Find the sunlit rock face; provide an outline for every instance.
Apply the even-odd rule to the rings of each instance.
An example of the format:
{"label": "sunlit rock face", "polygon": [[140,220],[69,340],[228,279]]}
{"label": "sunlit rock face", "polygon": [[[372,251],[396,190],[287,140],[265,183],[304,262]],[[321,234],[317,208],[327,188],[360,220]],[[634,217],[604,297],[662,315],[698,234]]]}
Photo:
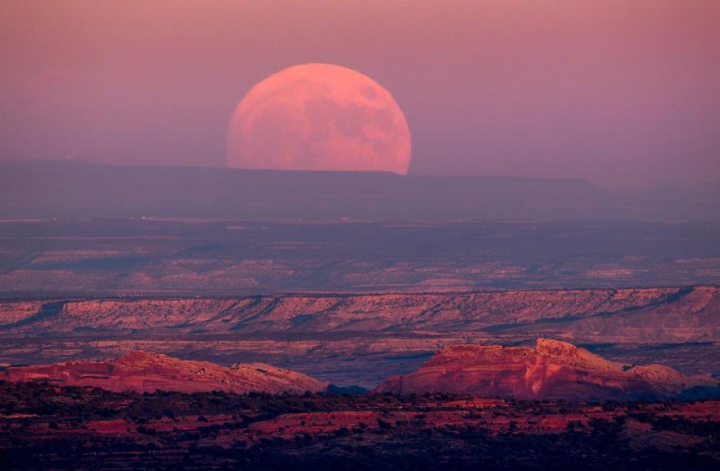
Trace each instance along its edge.
{"label": "sunlit rock face", "polygon": [[687,377],[663,365],[632,366],[608,361],[585,350],[564,342],[538,338],[535,348],[469,345],[462,345],[447,347],[439,352],[414,373],[392,377],[378,387],[376,391],[403,394],[437,392],[454,393],[470,393],[482,396],[522,399],[557,399],[580,400],[607,399],[656,399],[672,396],[692,387],[713,384],[709,380]]}
{"label": "sunlit rock face", "polygon": [[317,392],[326,389],[327,385],[304,374],[260,363],[236,364],[229,368],[205,361],[188,361],[144,351],[135,351],[115,360],[103,361],[80,361],[37,366],[7,368],[5,372],[0,373],[0,379],[15,381],[34,381],[47,382],[64,386],[86,386],[97,387],[116,392],[153,392],[157,390],[189,393],[193,392],[222,391],[241,394],[250,392],[289,393]]}
{"label": "sunlit rock face", "polygon": [[[692,289],[666,288],[603,290],[574,290],[447,293],[408,293],[361,295],[288,295],[230,298],[122,299],[75,299],[58,302],[7,301],[0,303],[0,328],[16,336],[35,336],[42,332],[73,334],[85,331],[125,334],[135,331],[166,330],[188,334],[199,328],[212,333],[294,332],[367,331],[399,331],[482,332],[487,329],[517,333],[526,338],[549,336],[560,329],[567,340],[577,343],[648,343],[717,342],[720,337],[720,287],[697,287]],[[276,265],[250,264],[251,270],[280,272]]]}

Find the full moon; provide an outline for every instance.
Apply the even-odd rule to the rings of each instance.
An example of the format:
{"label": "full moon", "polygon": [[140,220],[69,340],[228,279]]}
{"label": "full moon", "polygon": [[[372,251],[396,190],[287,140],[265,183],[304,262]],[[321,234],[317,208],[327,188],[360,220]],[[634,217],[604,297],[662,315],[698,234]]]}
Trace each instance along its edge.
{"label": "full moon", "polygon": [[403,112],[388,91],[370,78],[351,69],[327,64],[307,64],[287,68],[271,76],[254,86],[239,103],[232,117],[227,136],[227,164],[231,167],[251,169],[349,171],[382,171],[407,174],[411,156],[411,141],[409,129]]}

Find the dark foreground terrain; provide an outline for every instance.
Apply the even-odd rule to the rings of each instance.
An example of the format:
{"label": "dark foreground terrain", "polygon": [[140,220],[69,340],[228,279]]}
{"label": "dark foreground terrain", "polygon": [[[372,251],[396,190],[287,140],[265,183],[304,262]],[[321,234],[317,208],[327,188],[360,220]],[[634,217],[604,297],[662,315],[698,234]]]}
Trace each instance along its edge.
{"label": "dark foreground terrain", "polygon": [[514,469],[716,469],[720,464],[720,402],[591,403],[508,401],[457,395],[316,395],[239,395],[220,393],[113,393],[96,388],[58,387],[45,384],[0,382],[0,466],[4,469],[258,469]]}

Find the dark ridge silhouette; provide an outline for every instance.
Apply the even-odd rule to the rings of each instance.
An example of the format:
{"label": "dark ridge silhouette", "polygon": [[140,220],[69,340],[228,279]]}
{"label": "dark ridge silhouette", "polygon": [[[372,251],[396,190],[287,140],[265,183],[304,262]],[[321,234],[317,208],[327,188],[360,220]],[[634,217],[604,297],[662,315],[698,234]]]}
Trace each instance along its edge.
{"label": "dark ridge silhouette", "polygon": [[301,172],[182,167],[117,166],[79,161],[0,162],[0,218],[77,218],[96,217],[221,218],[267,220],[305,219],[310,220],[422,221],[493,220],[555,221],[588,220],[685,221],[720,220],[720,184],[708,184],[687,188],[668,188],[631,195],[606,190],[579,179],[559,179],[502,177],[402,176],[389,173]]}

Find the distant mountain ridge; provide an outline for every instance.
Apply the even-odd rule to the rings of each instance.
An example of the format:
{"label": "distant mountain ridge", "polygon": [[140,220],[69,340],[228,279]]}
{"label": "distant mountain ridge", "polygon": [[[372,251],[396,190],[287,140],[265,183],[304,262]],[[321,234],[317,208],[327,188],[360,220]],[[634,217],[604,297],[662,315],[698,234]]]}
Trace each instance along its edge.
{"label": "distant mountain ridge", "polygon": [[309,220],[422,221],[433,222],[495,220],[551,221],[594,220],[679,221],[720,221],[720,193],[711,185],[644,193],[631,196],[603,189],[579,179],[457,176],[401,176],[389,173],[304,172],[245,170],[219,168],[117,166],[78,161],[0,162],[0,218],[118,218],[133,217],[277,220],[305,219]]}
{"label": "distant mountain ridge", "polygon": [[197,331],[217,334],[356,332],[474,332],[492,334],[506,333],[527,336],[562,336],[569,340],[584,342],[716,342],[720,337],[720,287],[700,287],[599,290],[508,291],[494,292],[365,294],[298,294],[228,298],[112,299],[74,299],[50,301],[5,301],[0,304],[0,332],[14,337],[59,334],[72,335],[90,331],[95,333],[166,332],[190,334]]}

